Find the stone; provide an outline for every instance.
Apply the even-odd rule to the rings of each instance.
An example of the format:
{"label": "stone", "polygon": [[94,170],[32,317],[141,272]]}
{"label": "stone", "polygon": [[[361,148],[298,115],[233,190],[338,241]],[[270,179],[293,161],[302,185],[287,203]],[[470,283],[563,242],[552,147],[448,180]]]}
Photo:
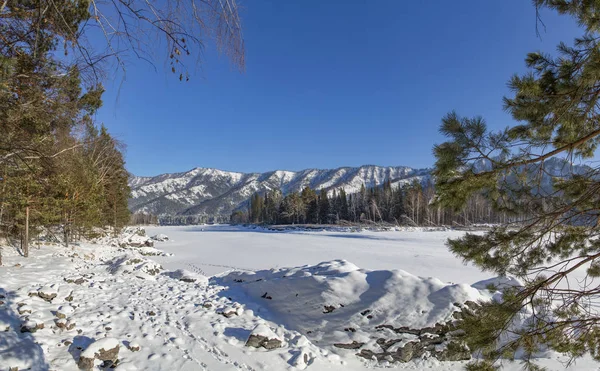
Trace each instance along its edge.
{"label": "stone", "polygon": [[34,333],[38,330],[42,329],[45,327],[43,322],[40,322],[32,320],[28,320],[22,324],[20,329],[21,333]]}
{"label": "stone", "polygon": [[276,334],[266,325],[261,324],[256,326],[254,330],[252,331],[244,346],[258,348],[262,347],[268,350],[282,347],[282,342]]}
{"label": "stone", "polygon": [[25,305],[18,307],[17,312],[22,315],[25,314],[31,314],[33,310],[32,309],[29,305]]}
{"label": "stone", "polygon": [[227,318],[230,318],[238,314],[236,308],[228,307],[227,307],[217,311],[217,313],[222,315]]}
{"label": "stone", "polygon": [[169,240],[169,237],[167,235],[163,234],[158,234],[151,236],[151,239],[156,240],[154,241],[164,242]]}
{"label": "stone", "polygon": [[433,354],[434,357],[441,361],[463,361],[471,359],[471,353],[467,345],[461,342],[455,341],[450,341],[444,350],[435,352]]}
{"label": "stone", "polygon": [[106,363],[110,365],[117,363],[119,350],[119,341],[113,338],[104,338],[94,342],[88,346],[86,350],[81,353],[78,363],[79,368],[85,370],[92,370],[94,366],[95,359],[110,363]]}
{"label": "stone", "polygon": [[47,286],[37,291],[38,292],[38,296],[43,299],[49,302],[50,302],[55,298],[56,298],[58,293],[56,289],[52,287]]}
{"label": "stone", "polygon": [[336,308],[333,306],[329,305],[325,305],[324,308],[323,313],[325,314],[333,312]]}
{"label": "stone", "polygon": [[259,348],[262,347],[269,350],[281,347],[283,343],[278,339],[270,339],[264,336],[252,334],[249,337],[245,345],[249,347]]}
{"label": "stone", "polygon": [[138,343],[130,343],[128,347],[128,348],[131,352],[135,352],[140,351],[141,347]]}
{"label": "stone", "polygon": [[358,349],[364,345],[364,343],[356,342],[358,341],[353,341],[353,342],[348,344],[340,343],[334,343],[334,346],[338,348],[356,350],[354,349]]}

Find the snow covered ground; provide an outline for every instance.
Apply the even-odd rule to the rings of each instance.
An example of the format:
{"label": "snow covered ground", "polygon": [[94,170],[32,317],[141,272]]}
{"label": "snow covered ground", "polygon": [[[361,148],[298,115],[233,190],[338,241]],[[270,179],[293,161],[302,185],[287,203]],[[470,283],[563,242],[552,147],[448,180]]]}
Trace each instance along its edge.
{"label": "snow covered ground", "polygon": [[213,275],[232,269],[241,269],[254,270],[297,266],[339,259],[344,259],[364,269],[379,270],[401,269],[421,277],[435,277],[447,282],[475,282],[489,277],[489,273],[484,273],[473,267],[465,265],[444,247],[444,242],[449,238],[460,236],[465,232],[457,231],[444,231],[424,232],[416,230],[385,232],[342,232],[322,231],[298,232],[290,231],[282,232],[223,225],[185,226],[146,227],[148,235],[163,233],[170,237],[170,241],[159,245],[162,250],[175,254],[173,258],[159,260],[165,267],[174,269],[195,266],[208,275]]}
{"label": "snow covered ground", "polygon": [[[405,363],[392,362],[368,360],[369,356],[381,350],[382,344],[375,340],[385,336],[387,353],[403,356],[398,349],[412,343],[427,341],[427,354],[444,355],[447,334],[439,335],[435,324],[446,323],[470,301],[494,295],[475,282],[491,277],[473,267],[464,265],[447,251],[443,244],[445,238],[457,236],[462,232],[427,232],[413,231],[391,232],[272,232],[227,226],[147,227],[148,235],[165,234],[170,240],[154,243],[157,250],[147,246],[121,248],[108,238],[99,245],[84,244],[68,249],[58,246],[44,246],[25,259],[9,248],[5,248],[4,266],[0,268],[0,371],[15,367],[34,370],[77,370],[81,353],[94,355],[102,346],[120,345],[117,370],[362,370],[378,368],[460,370],[466,362],[443,362],[431,357]],[[553,370],[564,370],[564,357],[549,352],[539,363]],[[586,359],[572,366],[573,371],[598,369],[598,365]],[[245,347],[248,338],[275,349]],[[429,329],[420,333],[396,331],[405,328]],[[520,364],[506,364],[506,370],[519,369]],[[173,256],[158,256],[161,250]],[[360,351],[366,358],[356,356]]]}

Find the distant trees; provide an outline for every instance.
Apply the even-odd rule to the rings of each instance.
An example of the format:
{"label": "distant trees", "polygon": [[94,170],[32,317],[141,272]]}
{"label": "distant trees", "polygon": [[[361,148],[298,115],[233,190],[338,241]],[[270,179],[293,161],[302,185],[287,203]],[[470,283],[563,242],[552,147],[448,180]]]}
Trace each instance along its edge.
{"label": "distant trees", "polygon": [[159,224],[159,221],[157,216],[153,214],[149,213],[146,213],[139,212],[131,214],[130,223],[128,224],[135,225],[155,225]]}
{"label": "distant trees", "polygon": [[300,192],[292,192],[283,197],[281,191],[277,189],[262,193],[256,193],[250,198],[247,210],[236,210],[230,217],[231,223],[282,224],[334,224],[346,222],[359,223],[387,223],[401,225],[439,226],[443,225],[466,226],[478,223],[495,223],[506,220],[506,216],[492,209],[491,204],[478,195],[469,200],[467,207],[458,213],[433,204],[435,193],[433,184],[416,181],[399,186],[393,186],[391,180],[387,180],[380,186],[367,189],[363,184],[358,192],[347,195],[344,189],[333,189],[328,192],[324,190],[316,191],[308,187],[303,188]]}

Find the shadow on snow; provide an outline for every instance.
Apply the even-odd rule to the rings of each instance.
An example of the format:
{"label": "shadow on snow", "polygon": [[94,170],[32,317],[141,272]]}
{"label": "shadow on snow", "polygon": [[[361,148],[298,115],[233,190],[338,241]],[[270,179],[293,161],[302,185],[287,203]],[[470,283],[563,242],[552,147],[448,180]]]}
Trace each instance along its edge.
{"label": "shadow on snow", "polygon": [[0,307],[0,325],[8,327],[0,329],[0,363],[4,366],[43,371],[49,371],[49,366],[45,359],[42,347],[36,343],[34,334],[28,332],[24,333],[19,332],[23,321],[19,314],[12,309],[14,302],[15,293],[6,291],[4,288],[0,287],[0,301],[5,302]]}

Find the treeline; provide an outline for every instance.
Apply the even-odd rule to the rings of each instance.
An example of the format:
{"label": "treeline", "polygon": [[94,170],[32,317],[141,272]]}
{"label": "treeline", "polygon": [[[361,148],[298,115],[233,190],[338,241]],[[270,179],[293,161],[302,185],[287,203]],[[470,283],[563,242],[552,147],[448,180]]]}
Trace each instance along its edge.
{"label": "treeline", "polygon": [[158,217],[156,215],[148,213],[137,212],[132,214],[131,213],[130,224],[131,225],[158,225],[159,223]]}
{"label": "treeline", "polygon": [[121,146],[104,127],[95,125],[93,117],[102,104],[103,86],[96,84],[87,84],[84,78],[85,67],[58,57],[59,41],[65,40],[66,29],[55,22],[68,22],[77,29],[77,25],[84,20],[79,13],[65,12],[61,21],[50,17],[29,17],[28,5],[34,8],[40,4],[10,3],[3,16],[0,43],[0,234],[5,238],[21,240],[24,255],[28,255],[28,240],[43,228],[55,230],[59,229],[66,245],[74,235],[82,235],[98,227],[111,226],[118,229],[129,221],[127,202],[129,191]]}
{"label": "treeline", "polygon": [[154,214],[143,212],[136,212],[131,215],[130,221],[130,225],[188,225],[211,224],[227,223],[230,221],[230,217],[225,215],[163,215],[158,216]]}
{"label": "treeline", "polygon": [[207,215],[162,215],[158,217],[158,223],[161,225],[189,225],[208,224],[212,224],[225,223],[229,222],[229,217],[225,215],[213,215],[215,216]]}
{"label": "treeline", "polygon": [[267,192],[254,194],[249,201],[247,207],[233,212],[229,222],[236,224],[250,223],[261,224],[338,224],[343,222],[360,223],[386,223],[398,225],[439,226],[445,225],[458,226],[467,226],[475,224],[507,222],[507,215],[493,211],[492,204],[479,195],[472,198],[464,209],[458,213],[433,205],[434,189],[432,182],[422,183],[417,181],[397,187],[393,187],[390,180],[386,180],[383,185],[368,189],[363,185],[358,193],[348,194],[342,189],[328,191],[322,190],[318,192],[307,187],[300,192],[293,192],[283,196],[281,190],[275,189]]}

